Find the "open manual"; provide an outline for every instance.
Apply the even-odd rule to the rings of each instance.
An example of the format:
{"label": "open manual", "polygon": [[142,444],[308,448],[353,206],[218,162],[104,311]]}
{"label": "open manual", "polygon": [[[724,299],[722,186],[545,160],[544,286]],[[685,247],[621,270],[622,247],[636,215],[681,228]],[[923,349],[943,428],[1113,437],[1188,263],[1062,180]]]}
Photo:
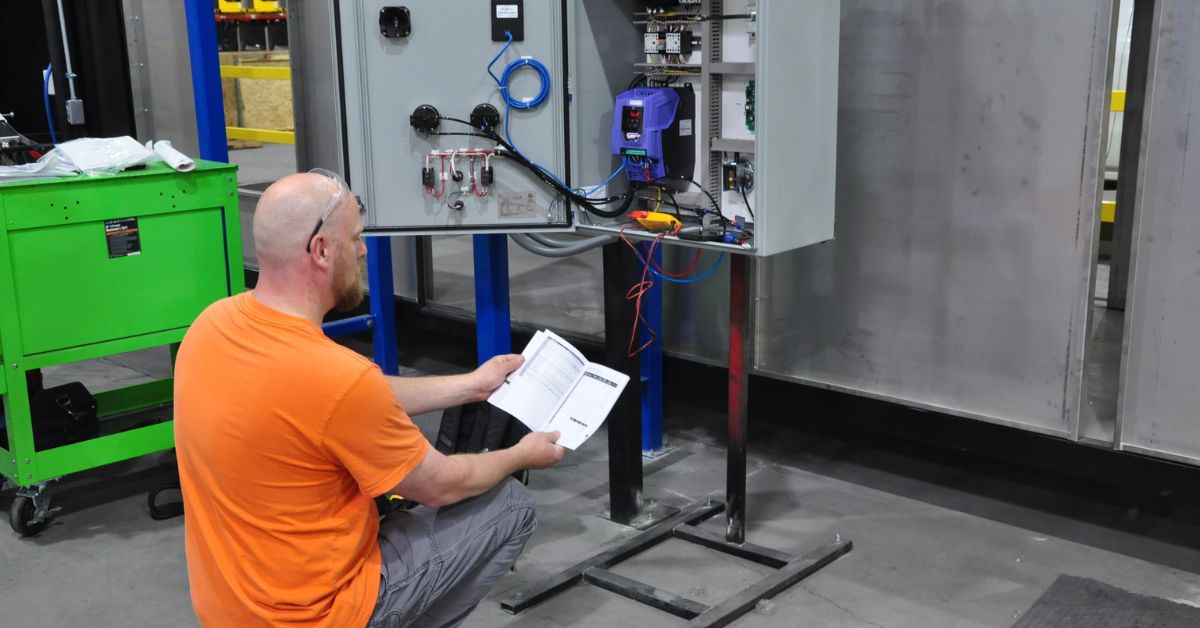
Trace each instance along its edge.
{"label": "open manual", "polygon": [[629,380],[628,376],[605,366],[589,362],[582,354],[564,339],[550,331],[537,331],[522,353],[525,360],[521,368],[513,372],[489,398],[489,402],[512,415],[534,431],[559,431],[558,444],[573,450],[583,444],[602,424]]}

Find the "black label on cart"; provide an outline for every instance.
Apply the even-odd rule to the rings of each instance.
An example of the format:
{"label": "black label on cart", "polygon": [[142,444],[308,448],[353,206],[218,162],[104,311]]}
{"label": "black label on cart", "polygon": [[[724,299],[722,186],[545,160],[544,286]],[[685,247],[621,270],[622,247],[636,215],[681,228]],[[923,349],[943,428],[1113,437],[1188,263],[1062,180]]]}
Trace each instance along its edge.
{"label": "black label on cart", "polygon": [[108,220],[104,222],[109,259],[141,254],[141,250],[139,229],[136,218],[124,218],[122,219]]}

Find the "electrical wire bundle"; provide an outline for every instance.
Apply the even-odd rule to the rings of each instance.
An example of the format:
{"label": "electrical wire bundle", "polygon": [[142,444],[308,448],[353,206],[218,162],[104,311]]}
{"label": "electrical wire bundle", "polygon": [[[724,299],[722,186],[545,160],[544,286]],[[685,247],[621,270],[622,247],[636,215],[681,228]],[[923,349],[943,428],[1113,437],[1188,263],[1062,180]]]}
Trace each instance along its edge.
{"label": "electrical wire bundle", "polygon": [[[621,228],[619,237],[632,251],[642,265],[642,278],[627,291],[626,300],[634,302],[635,318],[627,348],[627,356],[632,358],[651,345],[657,338],[657,334],[648,323],[641,312],[642,298],[654,287],[654,277],[672,283],[688,284],[698,282],[712,275],[722,263],[727,254],[721,253],[710,267],[698,275],[690,276],[695,270],[701,255],[701,250],[696,248],[692,259],[685,269],[675,273],[665,270],[657,261],[655,255],[668,233],[660,233],[651,240],[644,256],[639,247],[629,239],[626,233],[630,226]],[[646,329],[650,338],[635,348],[639,330],[643,325]]]}

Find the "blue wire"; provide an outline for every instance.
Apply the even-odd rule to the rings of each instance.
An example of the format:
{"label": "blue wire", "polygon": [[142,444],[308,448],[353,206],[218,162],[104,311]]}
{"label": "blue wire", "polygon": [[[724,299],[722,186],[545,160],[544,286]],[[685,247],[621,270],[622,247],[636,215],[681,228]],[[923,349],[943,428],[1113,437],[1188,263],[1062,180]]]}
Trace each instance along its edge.
{"label": "blue wire", "polygon": [[[653,265],[649,265],[649,271],[655,276],[668,282],[673,283],[686,284],[698,282],[710,276],[721,264],[726,255],[725,253],[721,253],[712,265],[704,272],[700,275],[684,279],[679,279],[664,275],[654,268]],[[634,253],[641,262],[643,266],[648,266],[647,260],[635,246]]]}
{"label": "blue wire", "polygon": [[694,277],[683,279],[674,278],[664,275],[651,266],[650,271],[653,275],[657,277],[672,283],[688,284],[700,281],[711,275],[720,265],[727,254],[722,253],[713,264],[710,268],[700,275]]}
{"label": "blue wire", "polygon": [[511,45],[512,41],[511,31],[504,31],[508,39],[506,43],[495,57],[491,61],[487,66],[487,70],[489,74],[498,85],[500,85],[500,78],[493,73],[491,69],[494,64],[499,60]]}
{"label": "blue wire", "polygon": [[[513,41],[511,32],[505,31],[507,39],[506,44],[488,65],[487,70],[489,74],[497,84],[508,107],[519,109],[533,109],[539,107],[548,98],[552,82],[548,68],[538,60],[528,57],[523,57],[509,63],[503,71],[501,76],[497,77],[492,71],[492,67],[504,54],[509,48]],[[530,67],[537,72],[541,81],[540,89],[536,96],[528,100],[518,100],[512,97],[508,87],[514,73],[524,67]]]}
{"label": "blue wire", "polygon": [[583,196],[588,197],[605,186],[626,169],[626,158],[622,156],[621,164],[606,180],[594,187],[584,193]]}
{"label": "blue wire", "polygon": [[57,137],[50,106],[49,97],[49,82],[53,67],[51,62],[47,67],[45,72],[43,90],[43,96],[46,119],[47,119],[52,144],[57,144]]}
{"label": "blue wire", "polygon": [[[491,69],[511,46],[513,39],[510,31],[505,31],[507,41],[500,51],[488,64],[487,71],[496,83],[504,100],[505,106],[504,136],[507,142],[517,154],[548,176],[564,188],[571,188],[551,171],[528,157],[517,147],[511,136],[510,130],[511,108],[526,110],[536,108],[545,102],[549,95],[552,81],[549,71],[543,63],[531,58],[522,58],[509,63],[499,77]],[[541,88],[535,97],[527,101],[514,99],[509,90],[509,83],[513,74],[522,67],[530,67],[537,71],[541,80]],[[602,183],[584,194],[588,196],[603,187],[625,169],[625,161],[622,157],[622,165]]]}

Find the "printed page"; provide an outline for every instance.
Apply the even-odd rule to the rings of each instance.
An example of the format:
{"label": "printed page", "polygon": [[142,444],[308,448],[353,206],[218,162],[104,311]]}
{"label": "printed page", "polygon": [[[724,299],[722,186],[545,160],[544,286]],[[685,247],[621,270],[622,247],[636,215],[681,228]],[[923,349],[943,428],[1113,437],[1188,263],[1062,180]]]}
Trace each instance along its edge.
{"label": "printed page", "polygon": [[627,375],[601,365],[589,363],[584,371],[583,375],[550,421],[546,425],[543,431],[560,431],[560,436],[557,443],[569,449],[576,449],[595,433],[606,418],[629,380]]}
{"label": "printed page", "polygon": [[509,375],[500,388],[489,397],[489,402],[517,418],[534,431],[547,431],[545,427],[551,415],[570,392],[588,364],[584,356],[566,341],[551,331],[538,331],[522,353],[525,361],[521,368]]}

